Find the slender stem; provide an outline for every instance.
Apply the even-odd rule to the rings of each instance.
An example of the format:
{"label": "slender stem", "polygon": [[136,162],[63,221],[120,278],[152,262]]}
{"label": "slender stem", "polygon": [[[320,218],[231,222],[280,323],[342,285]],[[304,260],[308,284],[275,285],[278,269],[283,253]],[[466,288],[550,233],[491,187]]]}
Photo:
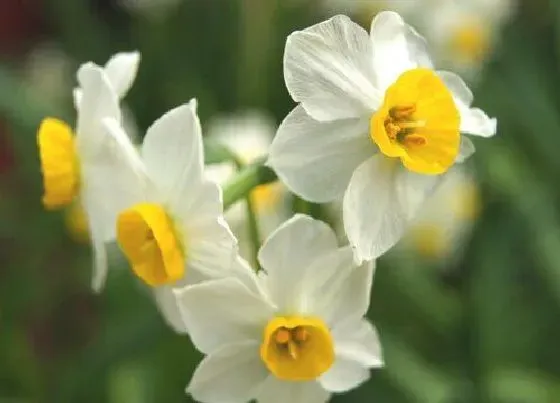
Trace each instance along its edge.
{"label": "slender stem", "polygon": [[237,201],[246,198],[247,223],[252,247],[252,254],[251,258],[253,266],[256,270],[260,269],[257,256],[261,241],[257,217],[254,204],[251,198],[251,191],[257,186],[275,181],[276,177],[273,171],[263,165],[265,159],[261,159],[252,164],[244,167],[239,160],[236,160],[238,171],[237,175],[229,181],[224,188],[224,209],[226,210]]}
{"label": "slender stem", "polygon": [[246,197],[252,189],[259,185],[265,184],[273,182],[277,179],[275,173],[269,168],[263,165],[263,159],[262,159],[241,169],[224,187],[224,209],[227,210],[232,205],[239,200]]}
{"label": "slender stem", "polygon": [[253,266],[257,272],[261,269],[258,260],[258,252],[260,248],[260,243],[261,239],[255,206],[251,197],[251,193],[249,192],[246,197],[247,223],[249,232],[249,236],[252,244],[252,253],[251,258]]}

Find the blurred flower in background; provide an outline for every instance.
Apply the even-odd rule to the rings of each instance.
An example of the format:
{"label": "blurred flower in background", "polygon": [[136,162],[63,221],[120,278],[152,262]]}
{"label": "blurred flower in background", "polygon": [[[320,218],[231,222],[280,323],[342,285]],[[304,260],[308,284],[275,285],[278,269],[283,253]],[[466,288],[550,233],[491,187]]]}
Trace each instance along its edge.
{"label": "blurred flower in background", "polygon": [[444,179],[434,194],[427,202],[422,215],[418,216],[405,236],[401,248],[407,248],[424,257],[440,264],[447,264],[459,259],[465,243],[468,239],[472,228],[479,216],[481,204],[478,186],[473,176],[465,166],[460,166],[452,169]]}
{"label": "blurred flower in background", "polygon": [[[273,119],[266,112],[255,110],[248,110],[229,115],[215,116],[208,124],[208,138],[224,146],[236,156],[241,164],[245,165],[253,163],[266,157],[277,127]],[[259,233],[262,241],[282,222],[290,216],[290,210],[287,190],[283,184],[279,182],[257,186],[251,193],[250,199],[256,214]],[[248,259],[251,255],[250,230],[247,224],[247,204],[245,200],[237,203],[228,210],[225,215],[226,219],[239,240],[242,255]],[[223,185],[233,176],[237,169],[233,162],[206,165],[206,175],[213,180]]]}
{"label": "blurred flower in background", "polygon": [[350,13],[368,29],[372,16],[383,10],[392,10],[399,13],[425,37],[432,52],[437,67],[451,69],[471,80],[475,79],[476,75],[498,46],[501,31],[504,25],[514,14],[517,4],[517,0],[359,0],[355,1],[345,0],[324,0],[324,5],[329,12]]}

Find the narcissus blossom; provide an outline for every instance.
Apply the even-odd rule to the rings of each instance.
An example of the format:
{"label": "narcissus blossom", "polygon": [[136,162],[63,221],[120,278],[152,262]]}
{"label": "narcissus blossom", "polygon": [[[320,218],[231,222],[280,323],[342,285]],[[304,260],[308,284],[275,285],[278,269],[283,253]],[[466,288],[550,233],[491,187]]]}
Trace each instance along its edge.
{"label": "narcissus blossom", "polygon": [[93,288],[98,291],[103,286],[107,271],[107,257],[105,243],[115,238],[115,215],[129,202],[125,194],[117,196],[114,190],[136,182],[141,172],[141,167],[136,164],[133,155],[133,149],[126,147],[128,139],[119,137],[122,133],[114,135],[107,130],[105,121],[110,120],[119,124],[122,120],[118,94],[104,69],[92,63],[86,63],[78,70],[79,95],[76,103],[77,119],[75,134],[71,127],[61,120],[54,118],[45,118],[40,126],[37,137],[44,187],[43,204],[48,209],[58,209],[68,207],[73,203],[78,202],[85,213],[89,227],[90,237],[94,251],[94,263]]}
{"label": "narcissus blossom", "polygon": [[287,87],[293,99],[300,103],[283,121],[272,144],[268,163],[291,190],[305,199],[315,202],[327,202],[343,198],[343,217],[345,230],[358,262],[376,258],[392,247],[400,238],[427,198],[452,166],[465,160],[474,152],[474,146],[465,134],[489,137],[496,133],[496,122],[479,109],[471,107],[473,94],[459,76],[449,72],[434,70],[423,38],[394,12],[382,12],[373,20],[370,34],[346,17],[341,15],[288,36],[284,59],[284,74]]}
{"label": "narcissus blossom", "polygon": [[[146,284],[153,288],[159,306],[165,318],[176,331],[184,331],[172,293],[172,288],[212,278],[221,277],[234,272],[240,265],[237,261],[237,243],[223,217],[222,194],[218,185],[203,176],[204,161],[201,127],[196,111],[196,100],[191,101],[166,113],[148,129],[140,150],[141,160],[145,176],[143,181],[124,186],[116,193],[133,195],[131,202],[121,210],[116,220],[117,242],[130,263],[132,271]],[[115,122],[107,121],[108,129],[117,135],[124,130]],[[120,138],[128,138],[121,133]]]}
{"label": "narcissus blossom", "polygon": [[369,378],[370,369],[382,366],[383,362],[378,336],[374,328],[364,317],[369,305],[373,271],[372,262],[359,266],[354,263],[352,252],[349,246],[338,248],[334,232],[325,224],[306,216],[296,215],[277,229],[264,244],[259,253],[259,260],[264,270],[251,286],[235,278],[215,280],[186,287],[175,292],[185,324],[195,346],[206,355],[196,370],[187,389],[195,400],[207,403],[258,401],[264,403],[297,403],[326,402],[332,393],[343,392],[357,387]]}

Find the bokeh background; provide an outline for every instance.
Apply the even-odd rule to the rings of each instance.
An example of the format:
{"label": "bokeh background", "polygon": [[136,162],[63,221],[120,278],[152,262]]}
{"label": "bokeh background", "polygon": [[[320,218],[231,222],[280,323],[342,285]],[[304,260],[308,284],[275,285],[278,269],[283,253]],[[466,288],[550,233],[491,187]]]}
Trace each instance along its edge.
{"label": "bokeh background", "polygon": [[[115,247],[112,271],[104,292],[96,296],[90,289],[91,264],[89,246],[67,228],[68,215],[43,211],[40,200],[42,191],[35,136],[39,122],[47,115],[75,120],[71,95],[77,65],[90,59],[102,65],[114,52],[138,49],[142,55],[138,79],[125,100],[140,134],[161,113],[196,96],[204,129],[213,116],[251,109],[265,110],[279,123],[293,106],[282,80],[282,58],[286,35],[331,16],[334,10],[315,0],[1,0],[0,9],[0,402],[112,403],[189,402],[183,390],[200,358],[187,337],[176,336],[162,321],[147,290],[129,272]],[[386,369],[374,371],[369,382],[353,392],[332,399],[336,402],[425,403],[560,403],[560,48],[560,2],[556,0],[519,0],[518,8],[499,31],[499,43],[473,81],[476,104],[499,119],[499,134],[491,140],[474,139],[478,151],[468,163],[477,180],[479,200],[472,231],[453,258],[438,259],[397,248],[379,260],[370,313],[379,330],[385,353]],[[294,201],[294,208],[327,218],[329,209]],[[355,19],[364,23],[366,14]]]}

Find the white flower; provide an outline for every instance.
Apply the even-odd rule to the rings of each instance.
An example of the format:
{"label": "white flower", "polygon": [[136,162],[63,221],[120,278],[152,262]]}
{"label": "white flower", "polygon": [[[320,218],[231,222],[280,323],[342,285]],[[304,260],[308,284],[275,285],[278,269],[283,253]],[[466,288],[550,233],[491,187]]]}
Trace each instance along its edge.
{"label": "white flower", "polygon": [[409,15],[414,17],[417,26],[422,29],[434,52],[435,59],[442,65],[453,69],[472,78],[479,71],[483,64],[496,46],[501,28],[513,14],[515,0],[499,0],[435,1],[428,2],[419,0],[420,6],[415,8]]}
{"label": "white flower", "polygon": [[[262,112],[254,111],[247,111],[236,115],[215,117],[209,124],[207,133],[209,138],[223,145],[235,154],[243,164],[250,164],[261,158],[266,157],[271,142],[277,128],[273,120]],[[263,239],[267,236],[282,222],[290,215],[285,186],[278,182],[258,186],[252,191],[250,196],[256,213],[260,232]],[[244,246],[250,246],[247,223],[246,201],[240,201],[229,208],[225,215],[226,219],[239,239],[241,250],[247,257],[249,252]],[[205,169],[206,176],[223,185],[236,174],[236,165],[232,162],[208,165]]]}
{"label": "white flower", "polygon": [[471,108],[473,95],[461,78],[450,72],[434,71],[423,39],[394,12],[382,12],[373,20],[370,34],[344,16],[339,16],[288,36],[284,61],[284,73],[287,87],[293,99],[300,103],[283,121],[271,147],[268,163],[293,192],[312,202],[329,202],[343,197],[343,215],[345,230],[358,262],[377,258],[398,242],[407,226],[447,170],[456,162],[461,162],[474,152],[474,145],[460,132],[488,137],[496,133],[496,121],[487,117],[481,109]]}
{"label": "white flower", "polygon": [[107,118],[120,125],[121,115],[118,96],[108,78],[104,69],[92,63],[86,63],[79,68],[77,76],[81,94],[80,101],[77,105],[77,124],[75,136],[67,124],[55,118],[45,118],[41,124],[37,136],[44,187],[43,203],[47,209],[57,209],[70,206],[74,202],[78,200],[90,224],[90,237],[94,250],[94,273],[92,283],[94,290],[99,291],[103,285],[107,270],[107,257],[105,243],[115,237],[115,219],[118,212],[128,201],[126,195],[116,196],[114,190],[138,181],[142,166],[136,165],[132,149],[119,146],[129,140],[115,137],[108,133],[103,123]]}
{"label": "white flower", "polygon": [[235,402],[242,403],[254,399],[262,403],[312,403],[327,402],[331,393],[347,391],[358,386],[369,378],[369,369],[382,366],[383,362],[378,337],[374,327],[363,317],[368,309],[373,275],[373,263],[356,267],[349,247],[338,248],[334,233],[325,223],[297,214],[277,229],[263,245],[259,254],[259,260],[265,271],[260,273],[259,284],[249,287],[235,278],[210,281],[176,291],[180,310],[194,345],[206,356],[196,370],[187,389],[196,401],[210,403]]}
{"label": "white flower", "polygon": [[[118,244],[131,264],[132,271],[145,283],[153,288],[159,306],[166,320],[180,333],[184,330],[171,294],[174,287],[235,273],[236,242],[223,217],[222,194],[218,184],[203,178],[203,148],[201,128],[196,111],[196,100],[191,101],[168,112],[159,119],[148,129],[141,148],[141,163],[145,168],[144,181],[128,184],[114,193],[133,195],[128,205],[123,208],[116,220]],[[106,128],[115,135],[128,140],[121,127],[115,121],[105,120]]]}
{"label": "white flower", "polygon": [[460,165],[451,169],[435,193],[427,202],[423,211],[411,224],[405,239],[404,246],[425,257],[447,263],[458,255],[473,225],[478,217],[480,206],[480,198],[478,186],[472,175]]}

